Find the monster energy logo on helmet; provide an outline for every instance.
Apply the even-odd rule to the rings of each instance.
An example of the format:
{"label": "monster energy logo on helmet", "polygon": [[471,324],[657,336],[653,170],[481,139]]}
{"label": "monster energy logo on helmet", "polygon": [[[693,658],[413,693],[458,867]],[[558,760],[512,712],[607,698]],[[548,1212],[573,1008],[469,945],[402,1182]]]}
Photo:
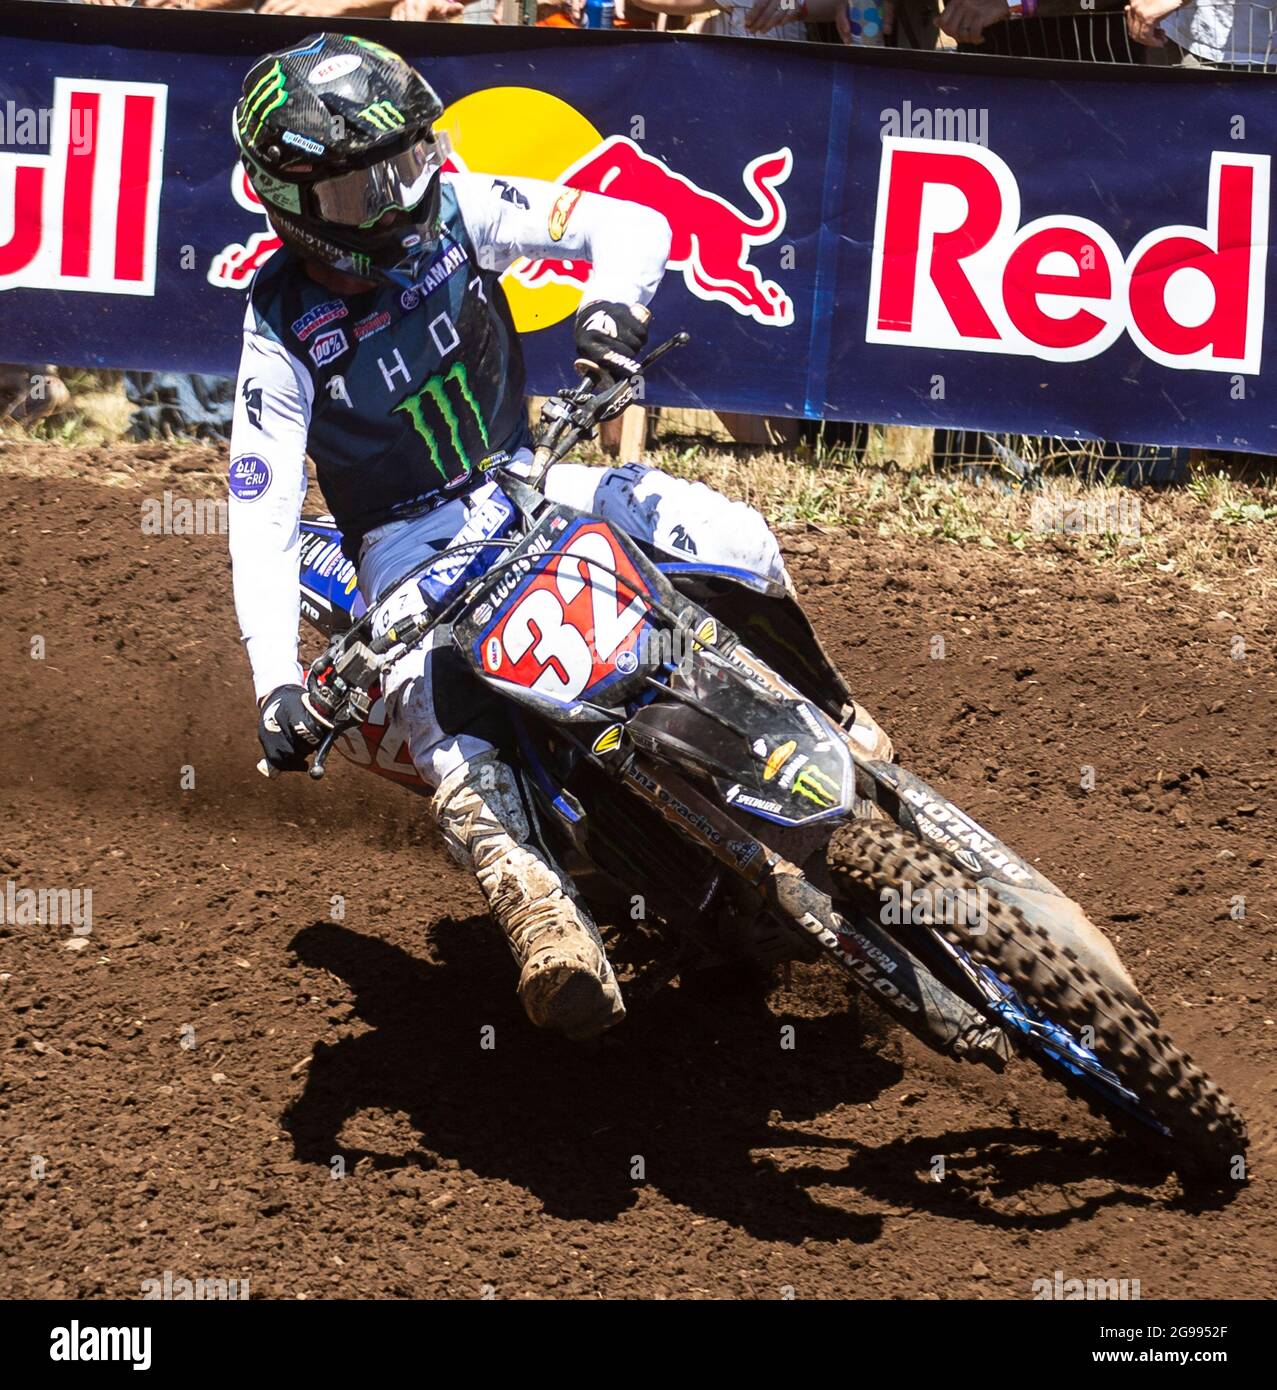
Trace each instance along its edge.
{"label": "monster energy logo on helmet", "polygon": [[388,132],[394,131],[405,124],[405,117],[389,100],[378,100],[357,113],[360,118],[366,121],[376,129]]}
{"label": "monster energy logo on helmet", "polygon": [[[433,465],[447,484],[454,484],[470,474],[472,457],[487,452],[488,432],[479,405],[470,389],[466,367],[457,361],[446,374],[430,378],[421,389],[395,406],[394,411],[407,413],[416,432],[425,440]],[[446,442],[441,446],[441,425],[446,431]],[[449,463],[455,462],[455,468],[445,466],[445,447]]]}
{"label": "monster energy logo on helmet", "polygon": [[274,228],[292,251],[358,277],[412,284],[419,261],[432,250],[427,237],[405,248],[403,219],[384,218],[392,210],[406,215],[419,229],[435,227],[440,197],[439,177],[448,151],[431,127],[444,108],[437,94],[409,63],[377,42],[321,32],[260,60],[249,72],[234,114],[233,130],[247,177],[268,211]]}
{"label": "monster energy logo on helmet", "polygon": [[[277,58],[268,72],[246,93],[238,108],[238,131],[242,142],[251,145],[259,136],[268,116],[289,100],[285,74],[281,63]],[[255,123],[250,134],[249,127]]]}
{"label": "monster energy logo on helmet", "polygon": [[374,41],[352,35],[344,35],[343,37],[350,42],[373,52],[386,60],[395,61],[402,61],[397,54]]}

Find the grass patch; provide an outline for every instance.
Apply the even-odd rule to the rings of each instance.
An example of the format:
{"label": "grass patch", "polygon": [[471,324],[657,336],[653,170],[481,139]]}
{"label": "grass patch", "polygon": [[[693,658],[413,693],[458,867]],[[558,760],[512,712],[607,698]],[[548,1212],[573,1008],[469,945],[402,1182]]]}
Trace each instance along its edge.
{"label": "grass patch", "polygon": [[921,467],[916,452],[899,462],[881,440],[860,456],[833,449],[823,458],[801,448],[787,454],[726,446],[653,449],[648,461],[677,476],[701,481],[757,507],[778,528],[844,529],[871,535],[1070,557],[1131,572],[1178,574],[1206,593],[1213,590],[1215,579],[1235,578],[1240,570],[1265,592],[1277,588],[1277,489],[1271,476],[1244,483],[1221,473],[1200,472],[1187,487],[1130,489],[1106,479],[1086,480],[1062,474],[1031,488],[990,476],[974,480]]}
{"label": "grass patch", "polygon": [[[875,426],[856,446],[818,443],[781,450],[667,436],[646,453],[647,461],[677,477],[702,482],[756,507],[779,530],[845,531],[861,541],[894,538],[1037,554],[1049,562],[1078,559],[1128,573],[1176,575],[1204,593],[1240,576],[1266,597],[1277,587],[1277,486],[1272,475],[1243,480],[1218,468],[1199,467],[1186,487],[1127,489],[1105,479],[1083,480],[1064,472],[1025,488],[1009,468],[1001,478],[996,468],[975,478],[935,469],[926,430]],[[40,422],[31,432],[12,425],[0,433],[0,471],[33,475],[91,476],[102,482],[147,481],[180,475],[184,491],[214,496],[224,487],[225,449],[179,441],[133,445],[118,443],[130,410],[117,374],[67,373],[75,407],[66,417]],[[614,463],[593,443],[576,455],[593,464]]]}

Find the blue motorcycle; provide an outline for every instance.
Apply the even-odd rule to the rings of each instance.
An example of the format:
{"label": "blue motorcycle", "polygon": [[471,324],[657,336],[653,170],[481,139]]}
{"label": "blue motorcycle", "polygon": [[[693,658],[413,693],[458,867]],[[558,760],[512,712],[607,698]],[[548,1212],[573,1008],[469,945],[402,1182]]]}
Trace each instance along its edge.
{"label": "blue motorcycle", "polygon": [[[596,391],[584,384],[546,401],[530,474],[493,471],[497,486],[450,547],[425,559],[415,572],[429,611],[390,626],[362,602],[331,518],[303,521],[302,611],[329,642],[307,675],[310,698],[335,724],[310,769],[318,777],[334,744],[359,764],[421,792],[426,791],[378,694],[381,672],[429,635],[456,652],[475,701],[491,704],[545,847],[568,871],[599,918],[636,895],[678,945],[670,977],[695,958],[743,958],[765,965],[826,956],[896,1021],[944,1057],[1001,1070],[1017,1054],[1166,1157],[1184,1176],[1219,1187],[1244,1178],[1247,1133],[1234,1102],[1168,1037],[1106,939],[1061,890],[953,803],[897,763],[871,756],[856,732],[854,700],[791,593],[754,576],[656,552],[598,518],[549,501],[537,485],[549,467],[633,400],[635,382]],[[648,364],[687,338],[679,334],[649,355]]]}

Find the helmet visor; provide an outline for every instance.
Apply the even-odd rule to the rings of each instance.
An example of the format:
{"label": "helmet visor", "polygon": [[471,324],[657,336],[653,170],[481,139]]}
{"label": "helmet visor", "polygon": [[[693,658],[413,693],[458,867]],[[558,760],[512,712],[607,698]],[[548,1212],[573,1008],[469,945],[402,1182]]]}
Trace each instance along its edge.
{"label": "helmet visor", "polygon": [[355,228],[369,227],[389,211],[409,211],[421,201],[452,151],[445,132],[423,138],[399,154],[365,168],[316,183],[313,187],[318,212],[324,220],[338,225]]}

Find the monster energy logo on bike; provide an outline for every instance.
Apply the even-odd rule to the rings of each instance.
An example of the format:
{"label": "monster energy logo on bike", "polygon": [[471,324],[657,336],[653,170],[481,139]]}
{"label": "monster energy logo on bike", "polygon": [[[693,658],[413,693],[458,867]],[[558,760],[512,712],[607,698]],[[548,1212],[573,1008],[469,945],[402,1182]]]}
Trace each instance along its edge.
{"label": "monster energy logo on bike", "polygon": [[840,799],[840,789],[833,779],[810,763],[806,763],[793,781],[793,792],[808,799],[824,810],[837,805]]}
{"label": "monster energy logo on bike", "polygon": [[[420,390],[395,406],[394,411],[407,413],[416,431],[425,441],[434,465],[446,483],[452,485],[470,473],[472,456],[486,452],[488,445],[488,432],[479,405],[470,389],[465,365],[457,361],[445,375],[430,378]],[[450,469],[445,463],[445,450],[448,455],[448,462],[457,464]],[[446,430],[446,443],[441,444],[441,436]]]}

